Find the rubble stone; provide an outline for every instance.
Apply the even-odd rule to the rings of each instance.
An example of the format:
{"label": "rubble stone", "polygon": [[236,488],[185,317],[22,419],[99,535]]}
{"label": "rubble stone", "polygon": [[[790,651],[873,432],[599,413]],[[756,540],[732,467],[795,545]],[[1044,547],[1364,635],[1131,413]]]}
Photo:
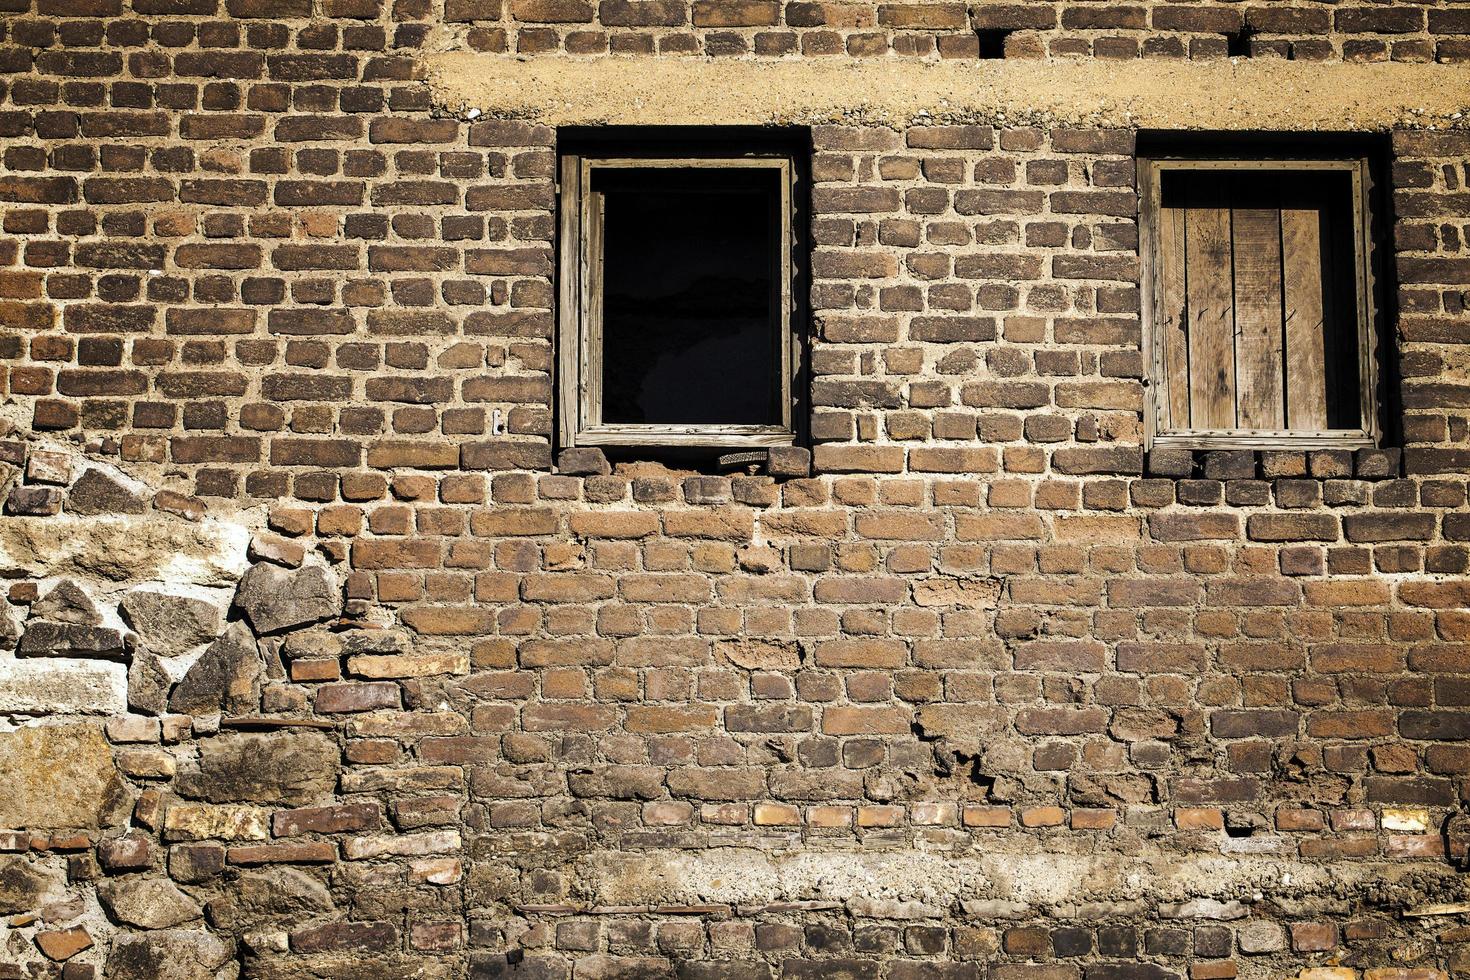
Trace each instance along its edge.
{"label": "rubble stone", "polygon": [[92,938],[85,928],[76,927],[68,929],[37,932],[35,939],[37,946],[46,957],[57,962],[65,961],[93,946]]}
{"label": "rubble stone", "polygon": [[66,497],[66,510],[77,515],[118,514],[142,514],[148,510],[148,501],[145,496],[104,471],[90,467],[71,485]]}
{"label": "rubble stone", "polygon": [[34,715],[57,714],[115,714],[126,710],[128,703],[128,668],[121,663],[47,658],[11,660],[0,671],[0,712]]}
{"label": "rubble stone", "polygon": [[223,615],[218,605],[202,599],[152,590],[132,590],[123,597],[119,607],[123,618],[152,652],[165,656],[181,654],[215,638],[223,629]]}
{"label": "rubble stone", "polygon": [[342,596],[327,570],[319,566],[308,566],[295,570],[286,570],[270,563],[257,563],[241,578],[234,604],[241,609],[257,633],[266,635],[341,615]]}
{"label": "rubble stone", "polygon": [[114,940],[103,970],[108,980],[203,980],[210,977],[230,959],[230,949],[223,941],[208,932],[188,930],[164,930],[136,935],[120,935]]}
{"label": "rubble stone", "polygon": [[36,450],[30,453],[26,466],[26,479],[31,482],[65,485],[71,481],[74,457],[71,453],[45,450]]}
{"label": "rubble stone", "polygon": [[228,624],[223,634],[210,645],[175,687],[167,702],[169,710],[180,714],[203,715],[225,712],[235,713],[252,711],[259,703],[262,666],[256,642],[249,629],[241,621]]}
{"label": "rubble stone", "polygon": [[259,928],[268,924],[292,924],[333,912],[335,904],[326,885],[315,876],[294,868],[278,868],[241,874],[227,893],[209,903],[208,910],[210,919],[222,927],[236,932]]}
{"label": "rubble stone", "polygon": [[168,879],[126,876],[99,883],[97,890],[98,896],[109,915],[120,922],[146,929],[167,929],[199,918],[202,914],[200,907]]}
{"label": "rubble stone", "polygon": [[154,715],[163,713],[167,708],[170,690],[173,686],[173,680],[162,658],[145,649],[135,651],[128,666],[127,681],[127,703],[131,709],[143,714]]}
{"label": "rubble stone", "polygon": [[153,850],[149,837],[137,832],[131,832],[120,836],[108,838],[98,844],[98,859],[103,868],[110,873],[116,873],[141,870],[151,867],[153,860]]}
{"label": "rubble stone", "polygon": [[0,914],[11,914],[31,911],[58,895],[64,883],[64,876],[55,862],[43,863],[28,857],[0,854]]}
{"label": "rubble stone", "polygon": [[10,649],[14,647],[20,635],[20,628],[15,614],[8,604],[0,600],[0,649]]}
{"label": "rubble stone", "polygon": [[61,579],[48,592],[31,605],[31,614],[34,619],[70,624],[94,626],[102,623],[101,613],[92,598],[76,583],[69,579]]}
{"label": "rubble stone", "polygon": [[0,785],[7,788],[0,796],[0,827],[93,830],[115,825],[122,818],[129,803],[124,786],[113,767],[111,750],[98,723],[64,723],[24,727],[0,734]]}
{"label": "rubble stone", "polygon": [[340,766],[339,751],[333,741],[323,734],[286,732],[277,734],[242,734],[222,735],[199,742],[198,770],[181,773],[175,784],[178,792],[186,796],[218,803],[245,801],[286,805],[303,805],[330,796],[335,787]]}
{"label": "rubble stone", "polygon": [[125,658],[126,652],[122,633],[112,628],[42,620],[33,617],[29,620],[16,648],[17,654],[25,656]]}
{"label": "rubble stone", "polygon": [[7,497],[5,509],[8,514],[40,517],[55,515],[60,512],[63,496],[62,492],[58,487],[38,486],[15,486]]}

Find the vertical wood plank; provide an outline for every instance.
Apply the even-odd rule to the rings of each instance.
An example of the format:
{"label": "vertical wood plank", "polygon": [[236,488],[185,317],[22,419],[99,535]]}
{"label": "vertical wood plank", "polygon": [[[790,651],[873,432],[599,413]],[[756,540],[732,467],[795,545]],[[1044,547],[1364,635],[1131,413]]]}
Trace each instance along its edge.
{"label": "vertical wood plank", "polygon": [[584,272],[587,281],[583,331],[585,354],[582,379],[584,416],[590,426],[600,426],[603,420],[603,362],[604,260],[605,193],[591,189],[590,182],[584,194],[584,249],[586,265]]}
{"label": "vertical wood plank", "polygon": [[1238,425],[1242,428],[1278,430],[1284,427],[1281,236],[1280,213],[1276,209],[1251,208],[1234,210],[1231,218],[1234,262],[1235,347]]}
{"label": "vertical wood plank", "polygon": [[580,426],[581,342],[582,245],[581,229],[582,213],[582,179],[580,158],[572,154],[562,157],[560,169],[560,228],[557,309],[557,351],[558,430],[561,446],[574,446]]}
{"label": "vertical wood plank", "polygon": [[1287,424],[1292,428],[1319,431],[1328,429],[1326,376],[1324,354],[1325,319],[1320,230],[1321,216],[1318,210],[1282,209],[1281,219],[1285,309],[1285,336]]}
{"label": "vertical wood plank", "polygon": [[1230,211],[1220,207],[1219,187],[1215,184],[1211,193],[1194,197],[1202,206],[1190,206],[1186,216],[1186,249],[1189,344],[1190,426],[1194,428],[1227,429],[1236,427],[1233,327],[1234,322]]}
{"label": "vertical wood plank", "polygon": [[1165,428],[1187,428],[1189,424],[1188,312],[1186,303],[1185,210],[1181,207],[1160,208],[1158,223],[1160,302],[1159,320],[1161,327],[1160,341],[1163,345],[1163,360],[1167,417]]}

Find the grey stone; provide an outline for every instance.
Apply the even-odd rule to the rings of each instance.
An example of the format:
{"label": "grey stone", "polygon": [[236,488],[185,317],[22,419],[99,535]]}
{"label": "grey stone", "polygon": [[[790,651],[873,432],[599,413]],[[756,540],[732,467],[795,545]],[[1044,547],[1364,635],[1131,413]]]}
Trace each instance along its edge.
{"label": "grey stone", "polygon": [[783,446],[768,449],[767,475],[779,479],[804,478],[809,476],[811,471],[811,451],[803,447]]}
{"label": "grey stone", "polygon": [[[294,954],[287,956],[268,954],[250,958],[242,977],[246,980],[322,980],[325,976],[335,980],[382,980],[386,978],[401,978],[405,980],[466,980],[464,968],[453,962],[422,955],[391,953],[371,953],[359,950],[348,953],[334,953],[305,956]],[[547,975],[520,970],[511,975],[517,980],[547,980]],[[563,980],[568,976],[564,968],[559,977]]]}
{"label": "grey stone", "polygon": [[342,656],[345,648],[345,640],[342,634],[333,633],[323,628],[317,628],[304,631],[293,632],[286,636],[281,646],[281,656],[287,660],[302,658],[336,658]]}
{"label": "grey stone", "polygon": [[70,579],[62,579],[45,595],[32,605],[31,614],[33,618],[82,625],[99,625],[102,621],[100,612],[90,596],[78,585]]}
{"label": "grey stone", "polygon": [[55,895],[59,895],[64,885],[64,876],[60,870],[51,868],[23,856],[0,856],[0,914],[11,914],[32,911]]}
{"label": "grey stone", "polygon": [[117,662],[94,660],[73,660],[44,657],[15,659],[8,662],[0,672],[0,713],[21,713],[33,715],[96,714],[119,714],[127,709],[127,666]]}
{"label": "grey stone", "polygon": [[217,877],[224,871],[225,848],[216,844],[175,844],[169,848],[167,865],[170,876],[179,882],[197,884]]}
{"label": "grey stone", "polygon": [[218,521],[192,523],[145,516],[117,516],[104,519],[56,521],[28,518],[0,522],[0,566],[33,578],[65,576],[139,584],[166,580],[173,584],[192,584],[234,587],[248,566],[244,557],[249,534],[237,523]]}
{"label": "grey stone", "polygon": [[11,490],[6,502],[6,511],[11,514],[21,516],[51,516],[60,512],[62,500],[62,492],[58,487],[36,486],[17,486]]}
{"label": "grey stone", "polygon": [[235,605],[241,609],[255,631],[260,634],[273,633],[340,615],[342,607],[341,591],[325,568],[315,565],[292,570],[265,563],[256,563],[241,580],[235,598]]}
{"label": "grey stone", "polygon": [[144,497],[110,475],[96,468],[88,468],[74,483],[67,494],[66,507],[68,512],[83,515],[93,515],[114,513],[129,514],[141,514],[148,510],[148,502]]}
{"label": "grey stone", "polygon": [[153,859],[153,851],[150,839],[141,832],[132,831],[124,835],[105,839],[97,844],[97,854],[99,862],[109,873],[136,871],[151,867]]}
{"label": "grey stone", "polygon": [[577,447],[564,449],[558,454],[557,461],[558,472],[565,475],[606,475],[611,473],[611,468],[604,452],[597,447]]}
{"label": "grey stone", "polygon": [[204,931],[167,930],[139,935],[120,935],[115,939],[103,973],[110,980],[213,980],[215,973],[230,957],[231,951],[221,940]]}
{"label": "grey stone", "polygon": [[123,618],[152,652],[165,656],[178,655],[215,638],[223,629],[223,617],[219,606],[202,599],[150,590],[135,590],[124,596],[120,605]]}
{"label": "grey stone", "polygon": [[499,980],[503,978],[518,980],[566,980],[571,974],[561,957],[549,954],[532,954],[521,957],[512,962],[504,952],[477,952],[470,956],[468,976],[471,980]]}
{"label": "grey stone", "polygon": [[1227,921],[1243,918],[1249,914],[1247,908],[1237,900],[1222,901],[1209,898],[1195,898],[1176,904],[1166,904],[1159,907],[1160,918],[1195,918]]}
{"label": "grey stone", "polygon": [[321,881],[306,872],[292,868],[279,868],[256,872],[245,872],[235,881],[227,892],[208,903],[209,920],[219,928],[234,932],[256,928],[269,923],[298,923],[334,910],[334,905],[329,890]]}
{"label": "grey stone", "polygon": [[674,965],[668,960],[662,958],[641,956],[625,956],[597,953],[578,959],[574,966],[574,977],[590,980],[675,980]]}
{"label": "grey stone", "polygon": [[233,622],[205,651],[175,688],[167,704],[173,712],[200,715],[226,712],[237,713],[253,710],[260,700],[261,664],[256,641],[243,622]]}
{"label": "grey stone", "polygon": [[111,628],[37,620],[33,618],[27,625],[17,647],[17,654],[31,656],[96,657],[122,660],[126,655],[122,633]]}
{"label": "grey stone", "polygon": [[15,614],[7,603],[0,601],[0,649],[8,649],[14,647],[18,639],[20,631]]}
{"label": "grey stone", "polygon": [[92,829],[119,824],[131,803],[113,765],[112,752],[99,724],[78,723],[24,727],[0,734],[0,797],[0,827],[39,829]]}
{"label": "grey stone", "polygon": [[165,669],[160,658],[144,649],[135,653],[129,665],[127,699],[130,708],[139,713],[153,715],[162,714],[167,706],[172,679]]}
{"label": "grey stone", "polygon": [[322,734],[309,732],[265,734],[246,733],[227,735],[200,741],[197,769],[180,775],[174,787],[181,795],[217,803],[246,801],[254,803],[300,805],[330,796],[335,789],[340,768],[340,752],[334,740]]}
{"label": "grey stone", "polygon": [[370,654],[375,655],[396,655],[412,653],[412,640],[407,634],[399,630],[384,629],[382,630],[354,630],[346,632],[342,639],[342,652],[346,655]]}
{"label": "grey stone", "polygon": [[1285,945],[1285,938],[1281,926],[1274,922],[1258,920],[1246,923],[1237,929],[1237,935],[1240,951],[1247,954],[1263,954],[1282,950]]}
{"label": "grey stone", "polygon": [[101,882],[97,888],[97,894],[106,911],[117,921],[146,929],[166,929],[198,919],[203,912],[197,903],[166,878],[146,878],[128,876]]}

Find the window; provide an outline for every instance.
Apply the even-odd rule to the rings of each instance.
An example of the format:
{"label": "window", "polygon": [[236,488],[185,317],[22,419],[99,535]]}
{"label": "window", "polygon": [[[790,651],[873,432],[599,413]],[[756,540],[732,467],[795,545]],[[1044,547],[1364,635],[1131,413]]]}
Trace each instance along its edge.
{"label": "window", "polygon": [[561,159],[561,246],[559,304],[560,433],[563,445],[707,447],[764,447],[791,444],[797,436],[794,396],[801,358],[795,327],[799,293],[795,275],[794,158],[789,152],[691,153],[688,146],[630,146],[625,144],[564,153]]}
{"label": "window", "polygon": [[1151,399],[1146,414],[1151,448],[1348,449],[1376,445],[1378,429],[1375,311],[1371,248],[1370,171],[1365,158],[1340,159],[1150,159],[1141,163],[1145,349]]}

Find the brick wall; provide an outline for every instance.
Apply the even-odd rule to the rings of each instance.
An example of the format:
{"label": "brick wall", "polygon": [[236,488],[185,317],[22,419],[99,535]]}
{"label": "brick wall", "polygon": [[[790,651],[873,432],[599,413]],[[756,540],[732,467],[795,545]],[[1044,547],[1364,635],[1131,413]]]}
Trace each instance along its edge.
{"label": "brick wall", "polygon": [[1391,133],[1389,445],[1355,453],[1143,453],[1135,133],[1069,124],[814,128],[811,196],[811,476],[786,479],[670,469],[650,460],[593,472],[555,466],[552,407],[555,131],[532,120],[458,119],[435,112],[420,56],[425,50],[893,58],[1050,56],[1464,61],[1470,24],[1458,3],[904,3],[510,0],[0,0],[0,382],[8,605],[0,604],[0,712],[22,728],[0,735],[0,768],[30,790],[0,809],[0,975],[330,977],[932,977],[1067,980],[1300,976],[1304,980],[1422,980],[1470,974],[1463,911],[1470,763],[1470,529],[1468,132],[1402,128]]}

